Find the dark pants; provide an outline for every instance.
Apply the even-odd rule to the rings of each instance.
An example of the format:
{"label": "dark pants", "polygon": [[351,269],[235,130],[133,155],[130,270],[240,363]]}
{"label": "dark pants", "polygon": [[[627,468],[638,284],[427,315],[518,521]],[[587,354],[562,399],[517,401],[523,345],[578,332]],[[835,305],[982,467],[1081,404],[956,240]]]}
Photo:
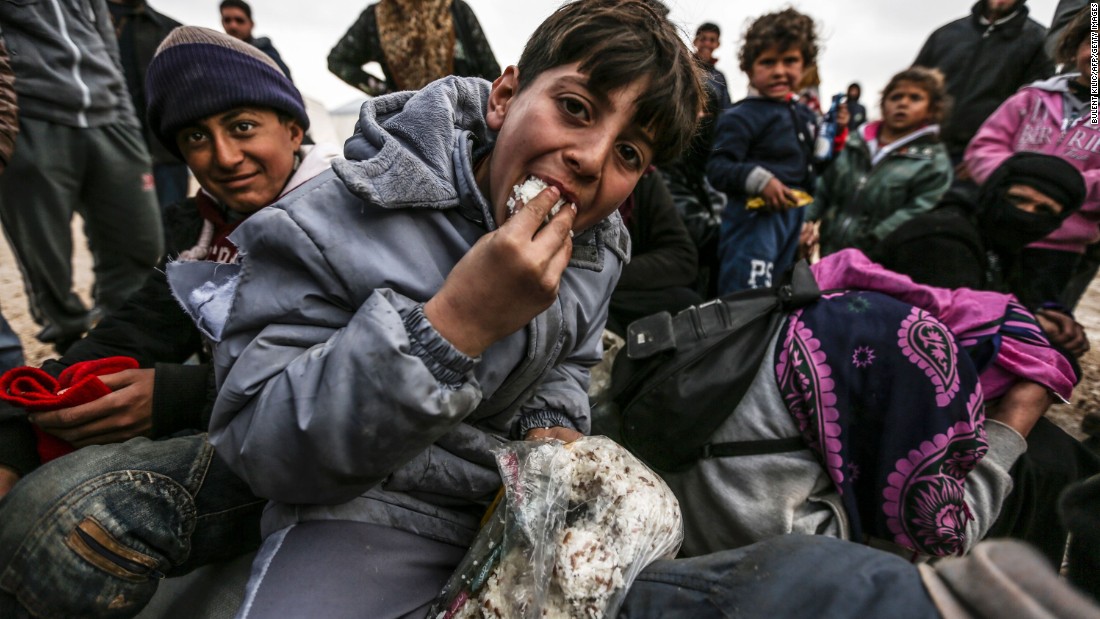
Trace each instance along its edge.
{"label": "dark pants", "polygon": [[1064,555],[1067,541],[1067,528],[1062,524],[1058,510],[1059,497],[1068,486],[1100,473],[1100,460],[1079,442],[1046,418],[1041,418],[1027,437],[1028,448],[1011,470],[1014,485],[1003,506],[1000,515],[987,534],[987,538],[1010,537],[1023,540],[1033,545],[1049,562],[1052,569],[1059,569]]}
{"label": "dark pants", "polygon": [[1068,555],[1068,580],[1081,590],[1092,596],[1095,601],[1100,602],[1100,474],[1096,474],[1087,480],[1079,483],[1066,490],[1060,500],[1059,510],[1062,522],[1071,536]]}
{"label": "dark pants", "polygon": [[0,180],[0,221],[22,269],[31,313],[36,323],[54,325],[58,339],[71,339],[87,329],[87,309],[72,289],[72,249],[71,221],[75,211],[83,215],[85,231],[93,256],[96,281],[93,293],[96,303],[106,311],[119,307],[142,284],[163,253],[162,227],[155,197],[149,160],[138,129],[120,123],[94,128],[81,129],[28,118],[21,118],[14,156]]}
{"label": "dark pants", "polygon": [[182,163],[158,163],[153,165],[153,171],[156,189],[157,200],[162,211],[169,206],[183,201],[188,195],[189,172],[186,165]]}
{"label": "dark pants", "polygon": [[347,521],[311,521],[291,526],[273,534],[266,539],[253,564],[252,573],[237,619],[300,617],[324,617],[328,619],[389,618],[422,618],[466,553],[466,548],[440,542],[390,527]]}
{"label": "dark pants", "polygon": [[[742,617],[863,619],[869,617],[891,617],[901,619],[931,619],[939,616],[915,566],[897,556],[854,543],[821,536],[786,535],[748,546],[695,558],[657,561],[642,571],[632,585],[618,616],[627,619],[698,619]],[[269,617],[384,618],[422,617],[463,556],[465,550],[387,527],[342,521],[307,522],[283,530],[269,537],[254,564],[245,600],[237,619]]]}
{"label": "dark pants", "polygon": [[631,588],[618,617],[628,619],[724,619],[729,617],[791,619],[826,617],[833,619],[859,619],[877,617],[901,619],[936,618],[940,616],[922,584],[917,568],[900,557],[854,543],[821,536],[788,535],[763,541],[749,546],[694,558],[658,561],[643,570]]}
{"label": "dark pants", "polygon": [[804,208],[794,208],[779,212],[768,212],[762,209],[746,209],[741,200],[730,200],[723,214],[718,251],[720,266],[718,282],[718,294],[722,296],[740,290],[771,287],[795,262],[804,215]]}
{"label": "dark pants", "polygon": [[85,617],[131,617],[147,604],[163,577],[185,574],[196,567],[249,552],[259,545],[259,521],[264,501],[253,496],[249,489],[215,454],[204,434],[155,441],[139,438],[120,444],[86,447],[48,463],[24,477],[0,503],[0,617],[24,617],[28,609],[34,616],[52,618]]}

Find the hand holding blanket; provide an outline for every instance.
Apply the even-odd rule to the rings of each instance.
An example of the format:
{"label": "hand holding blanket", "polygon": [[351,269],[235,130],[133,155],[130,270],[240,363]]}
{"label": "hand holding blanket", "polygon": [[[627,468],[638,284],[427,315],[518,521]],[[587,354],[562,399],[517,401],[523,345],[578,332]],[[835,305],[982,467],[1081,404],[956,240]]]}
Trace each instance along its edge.
{"label": "hand holding blanket", "polygon": [[[87,403],[111,393],[111,389],[97,377],[140,367],[132,357],[116,356],[102,359],[80,362],[69,367],[56,378],[41,369],[27,366],[14,368],[0,376],[0,399],[23,409],[30,413],[52,411]],[[44,463],[73,451],[73,447],[68,443],[34,426],[40,460]]]}

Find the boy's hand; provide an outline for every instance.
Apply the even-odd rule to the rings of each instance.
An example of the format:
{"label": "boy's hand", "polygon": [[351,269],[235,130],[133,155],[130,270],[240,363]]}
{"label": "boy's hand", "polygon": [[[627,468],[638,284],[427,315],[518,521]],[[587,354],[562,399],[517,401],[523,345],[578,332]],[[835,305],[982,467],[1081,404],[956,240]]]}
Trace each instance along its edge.
{"label": "boy's hand", "polygon": [[815,263],[814,257],[817,250],[820,239],[819,228],[820,222],[808,221],[803,224],[800,234],[798,258],[803,258]]}
{"label": "boy's hand", "polygon": [[786,210],[794,206],[797,202],[797,198],[793,195],[792,191],[776,178],[772,178],[765,187],[761,194],[765,202],[765,209],[772,212],[778,212]]}
{"label": "boy's hand", "polygon": [[462,353],[477,357],[493,343],[517,331],[556,301],[561,277],[571,257],[572,245],[571,229],[576,215],[575,207],[566,204],[544,227],[545,218],[560,196],[558,189],[550,186],[516,212],[497,230],[482,237],[455,266],[436,295],[425,304],[424,314],[435,329]]}
{"label": "boy's hand", "polygon": [[43,430],[78,447],[94,444],[107,444],[121,442],[139,436],[150,436],[152,429],[152,398],[155,369],[132,369],[99,377],[113,392],[84,404],[54,411],[30,414],[30,420]]}
{"label": "boy's hand", "polygon": [[570,443],[585,436],[579,432],[570,428],[555,426],[556,427],[538,428],[534,428],[528,431],[525,436],[525,440],[556,439],[566,443]]}

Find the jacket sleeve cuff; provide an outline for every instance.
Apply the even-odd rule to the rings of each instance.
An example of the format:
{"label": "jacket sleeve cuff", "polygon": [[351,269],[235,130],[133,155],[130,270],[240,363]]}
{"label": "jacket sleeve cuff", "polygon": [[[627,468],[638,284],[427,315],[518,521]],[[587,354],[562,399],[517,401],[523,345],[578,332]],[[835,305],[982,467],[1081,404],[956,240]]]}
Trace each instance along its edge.
{"label": "jacket sleeve cuff", "polygon": [[457,389],[463,384],[467,375],[477,363],[477,359],[464,354],[437,332],[423,313],[423,304],[418,304],[409,309],[399,309],[410,341],[410,352],[420,358],[434,378],[442,384]]}
{"label": "jacket sleeve cuff", "polygon": [[513,440],[522,440],[530,430],[537,428],[562,427],[580,431],[568,416],[563,412],[555,410],[536,410],[526,409],[521,412],[513,426],[512,435]]}
{"label": "jacket sleeve cuff", "polygon": [[746,176],[745,187],[746,195],[752,196],[761,194],[767,185],[776,176],[763,167],[757,166]]}
{"label": "jacket sleeve cuff", "polygon": [[152,426],[153,438],[163,438],[185,430],[206,431],[215,395],[213,369],[209,364],[187,365],[164,363],[155,366],[152,406]]}
{"label": "jacket sleeve cuff", "polygon": [[36,468],[40,463],[36,447],[36,440],[30,424],[23,415],[0,421],[0,465],[8,466],[15,470],[22,476],[26,475]]}
{"label": "jacket sleeve cuff", "polygon": [[985,458],[1005,471],[1009,471],[1016,462],[1027,450],[1027,440],[1015,430],[1006,424],[992,419],[986,418],[985,427],[989,448],[986,454]]}

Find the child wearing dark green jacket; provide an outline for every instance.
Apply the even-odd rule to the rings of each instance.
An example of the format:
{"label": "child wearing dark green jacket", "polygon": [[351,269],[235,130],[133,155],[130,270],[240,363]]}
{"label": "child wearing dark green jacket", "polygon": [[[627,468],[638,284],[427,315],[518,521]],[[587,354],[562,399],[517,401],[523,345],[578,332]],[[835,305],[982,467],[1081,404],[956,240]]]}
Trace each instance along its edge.
{"label": "child wearing dark green jacket", "polygon": [[864,125],[853,133],[841,154],[818,181],[814,203],[806,214],[810,221],[820,221],[821,254],[826,255],[848,247],[855,247],[867,252],[903,223],[932,208],[952,183],[952,169],[946,149],[939,141],[939,125],[947,113],[947,97],[942,74],[932,69],[913,67],[895,75],[884,90],[881,105],[882,120]]}

